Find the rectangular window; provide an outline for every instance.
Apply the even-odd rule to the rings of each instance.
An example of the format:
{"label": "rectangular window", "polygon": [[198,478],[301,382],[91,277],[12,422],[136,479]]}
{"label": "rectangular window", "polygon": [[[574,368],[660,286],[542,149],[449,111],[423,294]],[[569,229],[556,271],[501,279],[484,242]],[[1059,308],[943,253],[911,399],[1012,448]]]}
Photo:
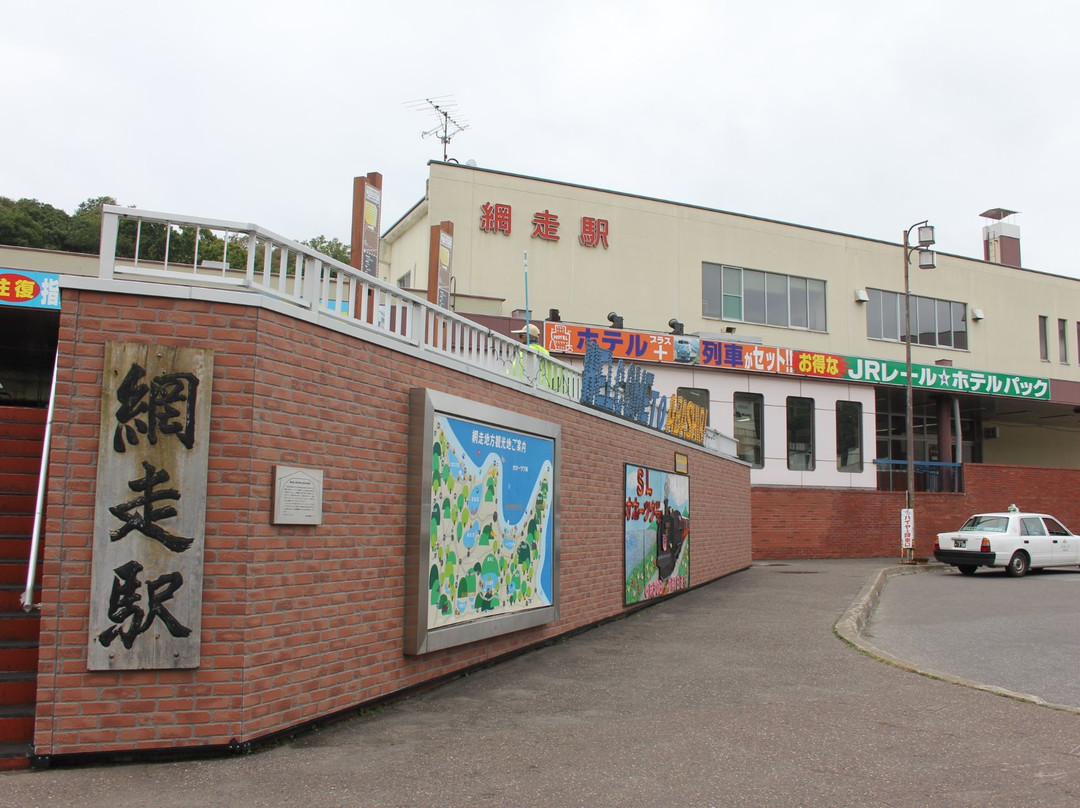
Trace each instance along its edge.
{"label": "rectangular window", "polygon": [[757,394],[736,392],[733,397],[734,409],[734,419],[733,436],[737,443],[737,456],[755,468],[763,468],[763,395]]}
{"label": "rectangular window", "polygon": [[953,346],[957,349],[964,350],[968,349],[966,304],[951,302],[952,316],[952,332]]}
{"label": "rectangular window", "polygon": [[790,298],[790,325],[794,328],[809,328],[808,309],[808,294],[807,289],[808,279],[790,276],[789,280]]}
{"label": "rectangular window", "polygon": [[789,470],[811,471],[815,469],[814,452],[814,399],[808,398],[788,396],[787,401],[787,466]]}
{"label": "rectangular window", "polygon": [[766,316],[767,324],[780,327],[788,327],[789,321],[788,276],[771,273],[766,273]]}
{"label": "rectangular window", "polygon": [[901,297],[898,293],[882,291],[882,340],[900,341],[900,325],[902,317],[901,306]]}
{"label": "rectangular window", "polygon": [[936,303],[937,325],[937,345],[944,347],[951,347],[953,343],[951,326],[952,322],[951,305],[949,301],[938,300]]}
{"label": "rectangular window", "polygon": [[702,388],[680,387],[679,386],[676,391],[676,395],[680,398],[690,402],[702,408],[705,412],[706,425],[709,425],[710,397],[709,389]]}
{"label": "rectangular window", "polygon": [[741,272],[738,268],[724,267],[723,272],[723,318],[740,321],[743,319],[742,294],[742,283]]}
{"label": "rectangular window", "polygon": [[867,288],[869,300],[866,309],[868,339],[904,342],[910,332],[914,344],[967,350],[966,304],[914,295],[910,296],[910,328],[904,328],[905,296],[899,293]]}
{"label": "rectangular window", "polygon": [[825,332],[827,328],[826,312],[825,281],[808,279],[808,284],[809,330]]}
{"label": "rectangular window", "polygon": [[744,319],[747,322],[766,324],[766,292],[765,273],[752,270],[743,270],[743,297]]}
{"label": "rectangular window", "polygon": [[1067,320],[1063,319],[1058,319],[1058,326],[1059,356],[1059,362],[1063,364],[1068,364],[1067,326]]}
{"label": "rectangular window", "polygon": [[827,326],[826,315],[825,282],[802,277],[718,264],[702,263],[702,316],[733,321],[824,332]]}
{"label": "rectangular window", "polygon": [[1038,319],[1040,360],[1044,361],[1049,361],[1048,337],[1048,317],[1039,315]]}
{"label": "rectangular window", "polygon": [[841,472],[859,473],[863,472],[862,433],[862,406],[860,402],[844,401],[836,401],[836,436],[837,470]]}
{"label": "rectangular window", "polygon": [[936,300],[929,298],[917,297],[917,328],[916,332],[918,335],[917,344],[933,346],[937,345]]}
{"label": "rectangular window", "polygon": [[399,277],[397,281],[397,286],[402,289],[409,289],[411,282],[411,271]]}
{"label": "rectangular window", "polygon": [[702,315],[706,317],[720,317],[725,316],[722,307],[726,303],[722,298],[722,273],[724,268],[716,264],[703,263],[702,270]]}

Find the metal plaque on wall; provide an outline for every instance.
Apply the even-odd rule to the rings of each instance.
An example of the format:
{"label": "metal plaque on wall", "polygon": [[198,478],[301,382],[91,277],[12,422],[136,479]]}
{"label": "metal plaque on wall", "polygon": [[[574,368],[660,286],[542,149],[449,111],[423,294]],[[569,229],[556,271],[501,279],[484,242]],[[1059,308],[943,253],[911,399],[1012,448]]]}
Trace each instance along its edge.
{"label": "metal plaque on wall", "polygon": [[209,426],[214,352],[205,349],[126,343],[107,343],[104,367],[95,507],[88,656],[89,670],[123,670],[195,667],[199,666]]}

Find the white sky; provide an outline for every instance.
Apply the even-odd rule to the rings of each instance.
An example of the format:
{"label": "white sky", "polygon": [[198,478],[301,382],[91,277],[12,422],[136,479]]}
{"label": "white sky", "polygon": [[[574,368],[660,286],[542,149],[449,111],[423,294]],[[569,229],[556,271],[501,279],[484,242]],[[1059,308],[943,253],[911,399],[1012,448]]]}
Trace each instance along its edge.
{"label": "white sky", "polygon": [[420,133],[436,124],[434,112],[416,112],[405,102],[449,95],[470,127],[452,140],[448,156],[488,168],[666,199],[897,242],[906,227],[926,217],[936,226],[939,251],[982,258],[980,212],[996,206],[1018,210],[1023,262],[1029,268],[1080,277],[1080,244],[1073,232],[1080,210],[1079,4],[1065,0],[843,1],[623,0],[308,2],[0,0],[0,196],[36,198],[70,212],[86,198],[106,195],[147,209],[249,222],[298,240],[318,235],[350,239],[352,177],[379,170],[384,176],[384,228],[423,196],[428,160],[442,158],[442,145]]}

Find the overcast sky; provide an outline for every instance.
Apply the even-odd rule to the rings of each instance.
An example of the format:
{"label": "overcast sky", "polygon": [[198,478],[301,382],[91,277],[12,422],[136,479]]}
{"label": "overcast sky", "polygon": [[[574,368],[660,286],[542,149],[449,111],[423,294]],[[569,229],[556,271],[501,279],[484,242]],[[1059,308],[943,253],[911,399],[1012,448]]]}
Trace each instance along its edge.
{"label": "overcast sky", "polygon": [[930,218],[941,251],[982,258],[980,212],[997,206],[1017,210],[1024,266],[1080,278],[1079,193],[1080,4],[1063,0],[939,0],[935,2],[654,0],[330,2],[155,2],[0,0],[1,196],[35,198],[70,212],[86,198],[106,195],[151,210],[255,223],[287,237],[350,237],[352,177],[379,170],[384,176],[384,228],[423,196],[428,161],[443,157],[440,141],[420,134],[436,125],[434,111],[417,111],[406,102],[443,97],[469,126],[449,144],[449,156],[482,167],[721,209],[895,242],[910,224]]}

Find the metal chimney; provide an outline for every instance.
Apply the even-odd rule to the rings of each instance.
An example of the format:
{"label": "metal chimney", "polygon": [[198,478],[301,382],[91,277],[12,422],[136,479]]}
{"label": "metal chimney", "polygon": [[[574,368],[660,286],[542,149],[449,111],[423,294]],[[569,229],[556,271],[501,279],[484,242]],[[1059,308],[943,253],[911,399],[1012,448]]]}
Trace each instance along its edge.
{"label": "metal chimney", "polygon": [[1020,232],[1019,227],[1003,220],[1019,212],[999,207],[990,209],[980,214],[983,218],[993,220],[994,223],[983,227],[984,260],[1018,268],[1022,266],[1020,248]]}

